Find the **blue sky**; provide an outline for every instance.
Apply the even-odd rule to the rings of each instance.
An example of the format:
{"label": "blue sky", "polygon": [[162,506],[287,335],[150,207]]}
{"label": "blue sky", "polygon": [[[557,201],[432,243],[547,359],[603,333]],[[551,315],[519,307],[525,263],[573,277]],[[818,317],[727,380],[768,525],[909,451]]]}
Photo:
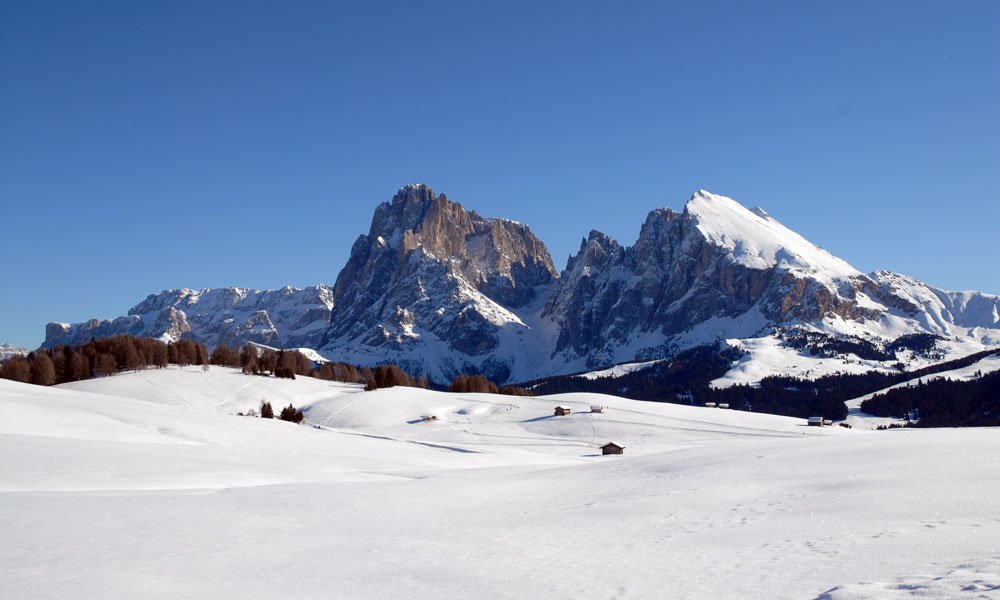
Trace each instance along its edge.
{"label": "blue sky", "polygon": [[780,221],[864,271],[885,267],[942,287],[1000,293],[1000,6],[999,2],[454,2],[0,2],[0,11],[0,241],[8,253],[0,268],[0,340],[35,348],[43,339],[45,322],[116,317],[149,294],[166,288],[238,286],[264,288],[334,282],[356,236],[367,231],[373,209],[405,183],[421,181],[486,216],[502,216],[528,223],[549,248],[559,269],[590,229],[599,229],[630,245],[649,209],[679,207],[699,187],[765,208]]}

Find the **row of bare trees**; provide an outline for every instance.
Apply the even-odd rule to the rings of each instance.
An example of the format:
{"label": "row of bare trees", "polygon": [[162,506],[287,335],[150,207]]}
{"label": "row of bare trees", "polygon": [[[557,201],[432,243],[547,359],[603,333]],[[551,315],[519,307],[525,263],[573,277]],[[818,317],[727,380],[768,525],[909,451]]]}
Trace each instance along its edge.
{"label": "row of bare trees", "polygon": [[169,364],[186,365],[205,365],[208,361],[208,354],[204,346],[189,340],[167,343],[156,339],[127,336],[118,336],[109,338],[94,339],[83,345],[61,345],[51,349],[39,349],[25,356],[14,356],[0,364],[0,378],[46,386],[110,375],[122,371],[165,367]]}
{"label": "row of bare trees", "polygon": [[[127,336],[93,339],[84,345],[62,345],[52,349],[40,349],[25,356],[17,356],[0,363],[0,378],[41,385],[51,385],[111,375],[123,371],[166,367],[169,363],[182,366],[200,365],[207,369],[209,365],[240,367],[245,374],[266,375],[293,379],[297,376],[307,376],[325,380],[365,384],[366,390],[403,386],[428,389],[430,385],[426,376],[414,377],[396,364],[385,364],[372,368],[355,366],[340,362],[315,365],[307,356],[295,350],[277,350],[252,344],[236,348],[221,343],[209,354],[204,345],[188,340],[166,343],[156,339]],[[458,375],[451,383],[449,391],[469,393],[496,393],[514,395],[531,395],[526,389],[509,386],[500,387],[482,375]]]}
{"label": "row of bare trees", "polygon": [[514,386],[499,386],[482,375],[458,375],[452,381],[449,387],[449,392],[462,393],[484,393],[499,394],[517,396],[531,396],[532,394],[525,388]]}
{"label": "row of bare trees", "polygon": [[278,350],[252,344],[247,344],[238,348],[233,348],[224,343],[218,345],[211,353],[210,361],[212,365],[239,367],[245,374],[268,375],[293,379],[297,376],[307,376],[325,380],[353,383],[361,383],[364,379],[360,370],[355,366],[339,362],[333,363],[322,363],[317,366],[306,356],[297,350]]}

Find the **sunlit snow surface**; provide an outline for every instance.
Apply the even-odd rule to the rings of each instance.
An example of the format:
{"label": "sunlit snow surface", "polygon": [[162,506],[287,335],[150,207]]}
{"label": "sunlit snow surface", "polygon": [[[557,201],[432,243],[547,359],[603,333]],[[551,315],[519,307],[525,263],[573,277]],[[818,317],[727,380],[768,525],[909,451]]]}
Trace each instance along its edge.
{"label": "sunlit snow surface", "polygon": [[826,280],[832,277],[850,277],[862,274],[845,261],[816,246],[798,234],[782,225],[761,209],[749,210],[730,198],[699,190],[686,205],[685,210],[695,218],[699,230],[712,242],[731,251],[733,258],[737,263],[756,269],[767,269],[775,266],[783,270],[796,271]]}
{"label": "sunlit snow surface", "polygon": [[[831,598],[988,597],[997,593],[1000,546],[1000,433],[997,429],[864,431],[807,427],[801,420],[743,412],[648,403],[586,394],[533,398],[439,393],[403,388],[363,393],[355,386],[305,379],[286,381],[190,367],[127,374],[54,389],[0,382],[0,598],[120,598],[153,597],[257,598]],[[277,409],[290,402],[306,410],[308,425],[233,416],[264,397]],[[626,446],[625,456],[601,457],[596,447],[610,440]],[[570,417],[551,416],[556,403],[573,408]],[[586,412],[593,403],[606,407],[602,415]]]}

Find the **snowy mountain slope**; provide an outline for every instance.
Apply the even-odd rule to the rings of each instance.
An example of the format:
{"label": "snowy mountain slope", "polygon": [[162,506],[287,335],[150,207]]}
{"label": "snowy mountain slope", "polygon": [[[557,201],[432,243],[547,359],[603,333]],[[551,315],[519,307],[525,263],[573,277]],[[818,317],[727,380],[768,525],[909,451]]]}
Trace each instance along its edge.
{"label": "snowy mountain slope", "polygon": [[862,274],[845,261],[816,246],[798,234],[788,229],[761,209],[749,210],[730,198],[712,194],[704,190],[698,190],[685,205],[685,213],[693,219],[695,226],[712,245],[729,250],[732,261],[760,271],[775,267],[813,277],[827,279],[856,277]]}
{"label": "snowy mountain slope", "polygon": [[[995,432],[988,430],[863,432],[812,428],[781,417],[576,395],[536,399],[437,393],[403,388],[344,394],[335,386],[310,406],[310,417],[329,421],[323,429],[228,415],[194,398],[240,393],[240,381],[257,378],[214,368],[209,371],[149,370],[145,397],[128,398],[0,381],[0,594],[4,597],[132,597],[138,588],[173,597],[261,598],[270,597],[435,598],[473,595],[484,598],[648,597],[723,598],[871,597],[904,591],[907,582],[925,582],[946,598],[980,597],[995,573],[1000,524],[995,515],[999,481],[983,474],[995,464]],[[553,418],[546,409],[557,403],[583,408],[598,400],[609,412]],[[627,446],[624,457],[594,456],[595,437],[613,436]],[[204,409],[174,407],[152,383]],[[441,421],[408,423],[412,414],[439,411]],[[311,395],[313,382],[270,380]],[[555,565],[568,565],[570,575],[553,577]],[[95,381],[108,386],[127,375]]]}
{"label": "snowy mountain slope", "polygon": [[[359,237],[334,286],[262,292],[241,289],[164,292],[150,297],[119,320],[72,325],[49,324],[46,347],[120,333],[175,339],[185,335],[211,344],[256,342],[273,347],[311,347],[328,359],[371,365],[394,361],[413,373],[445,384],[458,373],[481,372],[502,383],[605,369],[618,364],[665,359],[687,349],[729,340],[748,354],[720,384],[756,381],[768,374],[811,376],[843,370],[914,368],[1000,346],[1000,298],[982,293],[944,291],[899,274],[877,271],[866,275],[787,228],[761,209],[749,210],[730,198],[700,190],[679,211],[663,208],[650,211],[633,246],[626,247],[599,231],[592,231],[558,275],[544,246],[525,225],[503,219],[482,217],[422,184],[403,186],[391,201],[377,206],[369,232]],[[816,345],[870,348],[868,353],[829,352],[816,359],[798,339]],[[913,348],[913,340],[923,336],[925,345]]]}
{"label": "snowy mountain slope", "polygon": [[0,343],[0,362],[14,356],[24,355],[28,354],[28,350],[24,348],[20,348],[6,343]]}
{"label": "snowy mountain slope", "polygon": [[[885,303],[890,309],[888,319],[894,317],[917,322],[918,326],[929,332],[945,336],[952,335],[960,328],[975,330],[979,329],[992,330],[1000,329],[1000,297],[974,292],[951,292],[938,289],[905,275],[884,271],[875,271],[868,276],[878,290],[876,298],[885,299]],[[1000,337],[994,330],[987,333],[996,343],[1000,342]]]}
{"label": "snowy mountain slope", "polygon": [[[910,369],[1000,345],[1000,328],[994,318],[1000,299],[985,294],[944,292],[902,275],[880,272],[866,275],[799,236],[760,209],[748,210],[729,198],[701,191],[693,195],[680,214],[663,208],[650,213],[634,246],[626,248],[600,232],[592,231],[563,273],[558,290],[551,296],[544,314],[560,325],[556,357],[584,359],[587,369],[599,369],[607,365],[668,357],[683,349],[727,340],[748,353],[718,385],[755,381],[766,375],[780,374],[808,377],[840,371],[857,372],[872,369],[893,369],[900,360]],[[789,330],[835,338],[851,338],[882,348],[906,335],[931,334],[941,337],[933,351],[914,352],[902,347],[877,359],[845,354],[817,357],[787,343]]]}
{"label": "snowy mountain slope", "polygon": [[873,430],[880,425],[886,425],[899,422],[899,419],[878,417],[861,411],[861,404],[876,395],[883,394],[889,390],[902,387],[908,387],[938,379],[948,379],[956,381],[971,381],[991,372],[1000,371],[1000,355],[991,355],[983,358],[967,366],[913,378],[845,402],[848,408],[848,415],[847,422],[856,428]]}
{"label": "snowy mountain slope", "polygon": [[281,289],[264,291],[242,288],[191,290],[168,290],[151,295],[130,310],[127,316],[105,321],[94,320],[78,324],[48,323],[44,347],[88,342],[92,337],[108,337],[118,335],[129,335],[158,338],[165,341],[176,341],[185,337],[214,346],[222,343],[237,346],[250,342],[283,347],[316,347],[327,325],[333,305],[333,290],[330,286],[321,285],[302,289],[289,286]]}

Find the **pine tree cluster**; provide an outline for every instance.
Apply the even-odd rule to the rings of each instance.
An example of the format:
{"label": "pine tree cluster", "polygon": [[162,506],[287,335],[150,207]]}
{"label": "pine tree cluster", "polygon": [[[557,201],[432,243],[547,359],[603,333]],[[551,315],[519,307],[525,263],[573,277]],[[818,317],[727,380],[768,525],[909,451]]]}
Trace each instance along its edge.
{"label": "pine tree cluster", "polygon": [[894,388],[863,402],[860,408],[865,412],[882,417],[906,418],[911,411],[916,410],[919,416],[916,427],[1000,426],[1000,372],[994,372],[970,381],[955,381],[945,378],[935,379],[925,383],[921,381],[916,385]]}

